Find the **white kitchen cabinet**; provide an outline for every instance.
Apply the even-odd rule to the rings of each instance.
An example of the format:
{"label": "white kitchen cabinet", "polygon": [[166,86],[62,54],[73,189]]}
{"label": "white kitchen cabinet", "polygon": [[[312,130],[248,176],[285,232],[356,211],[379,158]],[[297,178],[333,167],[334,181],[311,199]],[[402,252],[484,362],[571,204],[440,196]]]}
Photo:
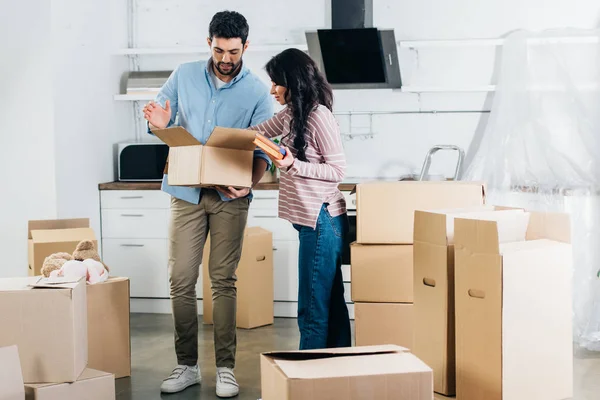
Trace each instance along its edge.
{"label": "white kitchen cabinet", "polygon": [[160,190],[103,190],[101,193],[101,207],[104,209],[166,209],[170,208],[170,195]]}
{"label": "white kitchen cabinet", "polygon": [[116,239],[106,238],[103,243],[104,255],[103,260],[110,269],[110,275],[130,277],[130,297],[155,298],[169,298],[168,257],[168,244],[166,239]]}
{"label": "white kitchen cabinet", "polygon": [[103,238],[145,238],[168,239],[169,209],[104,209],[102,212],[102,234]]}
{"label": "white kitchen cabinet", "polygon": [[[159,190],[102,190],[100,194],[101,202],[102,241],[103,259],[111,269],[111,274],[126,276],[131,279],[131,297],[159,301],[169,301],[168,258],[168,227],[170,215],[170,196]],[[299,246],[298,233],[289,222],[278,217],[278,190],[256,190],[249,210],[247,226],[258,226],[273,232],[274,278],[274,303],[275,316],[290,317],[297,317],[298,285],[298,258]],[[353,306],[351,302],[350,265],[343,265],[342,269],[345,291],[345,299],[353,319]],[[199,265],[199,279],[197,283],[197,297],[202,299],[202,273]]]}

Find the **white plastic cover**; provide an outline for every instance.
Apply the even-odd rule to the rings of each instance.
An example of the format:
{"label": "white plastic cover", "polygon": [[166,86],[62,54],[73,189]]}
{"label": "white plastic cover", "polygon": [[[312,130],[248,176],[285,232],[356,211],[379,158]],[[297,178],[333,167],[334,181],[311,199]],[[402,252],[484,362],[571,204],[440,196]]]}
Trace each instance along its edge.
{"label": "white plastic cover", "polygon": [[600,245],[600,30],[561,29],[537,33],[518,31],[507,36],[502,50],[496,90],[489,120],[482,137],[475,139],[467,157],[463,180],[485,180],[488,186],[488,203],[507,206],[524,207],[531,210],[567,212],[571,214],[574,261],[573,282],[574,335],[576,343],[588,349],[600,351]]}

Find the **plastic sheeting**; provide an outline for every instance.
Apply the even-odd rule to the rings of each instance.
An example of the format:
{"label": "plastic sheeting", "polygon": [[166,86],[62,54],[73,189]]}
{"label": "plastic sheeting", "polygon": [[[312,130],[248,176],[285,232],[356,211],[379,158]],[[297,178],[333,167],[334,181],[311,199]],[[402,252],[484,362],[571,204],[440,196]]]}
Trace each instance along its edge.
{"label": "plastic sheeting", "polygon": [[600,243],[600,44],[600,30],[555,30],[538,33],[517,31],[507,37],[503,46],[497,86],[488,123],[480,140],[468,155],[463,180],[485,180],[488,186],[488,203],[526,208],[531,210],[569,212],[571,216],[574,260],[573,281],[573,317],[574,337],[577,344],[590,350],[600,351]]}

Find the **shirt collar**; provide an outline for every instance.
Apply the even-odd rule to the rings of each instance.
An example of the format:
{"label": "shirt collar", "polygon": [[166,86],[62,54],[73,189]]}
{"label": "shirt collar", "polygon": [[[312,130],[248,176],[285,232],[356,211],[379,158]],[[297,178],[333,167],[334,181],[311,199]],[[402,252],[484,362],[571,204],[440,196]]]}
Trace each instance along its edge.
{"label": "shirt collar", "polygon": [[[227,83],[224,87],[228,87],[234,84],[245,77],[248,73],[249,71],[245,65],[244,61],[242,59],[242,63],[240,72],[236,75],[232,81]],[[207,72],[209,78],[214,75],[213,64],[212,56],[206,64],[206,74]]]}

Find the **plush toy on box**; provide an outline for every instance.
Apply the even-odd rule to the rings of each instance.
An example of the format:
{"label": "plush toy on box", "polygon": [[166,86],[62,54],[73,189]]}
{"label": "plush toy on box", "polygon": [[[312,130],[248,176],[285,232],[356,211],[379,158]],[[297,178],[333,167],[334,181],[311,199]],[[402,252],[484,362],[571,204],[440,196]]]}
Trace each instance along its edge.
{"label": "plush toy on box", "polygon": [[44,277],[49,277],[53,278],[58,277],[85,277],[88,284],[92,284],[107,281],[109,273],[108,268],[102,263],[98,253],[92,241],[86,240],[80,242],[72,255],[65,253],[55,253],[45,258],[41,271]]}

